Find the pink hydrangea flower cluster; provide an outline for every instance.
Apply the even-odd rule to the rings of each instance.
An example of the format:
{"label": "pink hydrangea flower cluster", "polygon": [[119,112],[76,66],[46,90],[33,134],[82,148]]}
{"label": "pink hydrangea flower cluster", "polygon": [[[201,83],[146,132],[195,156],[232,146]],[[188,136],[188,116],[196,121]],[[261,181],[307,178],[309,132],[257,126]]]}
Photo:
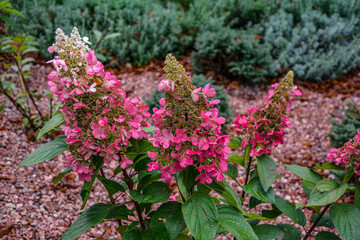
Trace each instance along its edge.
{"label": "pink hydrangea flower cluster", "polygon": [[217,109],[212,107],[221,101],[213,99],[209,101],[207,100],[215,95],[215,89],[209,87],[210,83],[203,88],[197,88],[192,85],[191,78],[186,74],[185,70],[170,53],[166,58],[164,70],[168,73],[166,80],[162,80],[158,86],[159,91],[165,90],[165,98],[160,100],[161,108],[154,108],[154,113],[152,117],[155,124],[156,137],[149,139],[153,141],[153,146],[158,148],[158,152],[148,152],[149,156],[153,161],[148,164],[148,171],[157,170],[162,170],[161,177],[165,178],[169,182],[174,174],[181,171],[188,166],[194,165],[199,172],[195,180],[200,180],[201,183],[212,183],[214,177],[220,183],[223,179],[223,174],[227,169],[228,154],[232,153],[228,146],[229,142],[229,136],[221,134],[221,125],[225,122],[225,118],[219,117],[219,113]]}
{"label": "pink hydrangea flower cluster", "polygon": [[285,133],[284,129],[291,127],[291,123],[286,117],[286,113],[290,108],[292,104],[292,100],[293,96],[301,96],[302,94],[293,83],[293,72],[289,71],[285,78],[279,83],[273,84],[268,92],[268,96],[263,99],[263,104],[259,106],[254,106],[248,109],[249,116],[243,115],[238,115],[233,123],[238,135],[243,139],[241,147],[245,148],[249,143],[251,147],[250,155],[253,157],[271,153],[271,147],[284,143],[284,137]]}
{"label": "pink hydrangea flower cluster", "polygon": [[[147,106],[143,106],[137,98],[131,99],[126,97],[126,93],[121,90],[121,81],[116,79],[114,75],[104,71],[104,67],[97,59],[93,50],[89,49],[80,36],[75,27],[70,38],[64,34],[61,29],[57,29],[56,43],[49,48],[49,52],[55,52],[59,54],[51,61],[56,70],[51,72],[48,77],[51,92],[58,96],[63,105],[61,111],[65,118],[66,124],[62,129],[66,136],[65,142],[69,145],[70,154],[66,156],[68,168],[73,168],[78,174],[80,180],[90,181],[93,170],[93,156],[103,157],[105,163],[109,163],[113,160],[120,161],[119,155],[125,152],[131,138],[138,139],[147,137],[142,128],[150,126],[146,119],[151,116]],[[130,159],[123,156],[119,165],[124,168],[133,163]]]}
{"label": "pink hydrangea flower cluster", "polygon": [[[330,153],[327,154],[327,158],[333,163],[338,163],[343,166],[347,168],[349,164],[353,162],[356,166],[356,169],[358,169],[360,164],[360,131],[358,131],[357,135],[355,135],[352,139],[345,143],[343,147],[339,148],[335,148],[331,149]],[[358,175],[360,175],[360,171],[358,170],[353,171]],[[359,176],[359,180],[360,182],[360,178]]]}

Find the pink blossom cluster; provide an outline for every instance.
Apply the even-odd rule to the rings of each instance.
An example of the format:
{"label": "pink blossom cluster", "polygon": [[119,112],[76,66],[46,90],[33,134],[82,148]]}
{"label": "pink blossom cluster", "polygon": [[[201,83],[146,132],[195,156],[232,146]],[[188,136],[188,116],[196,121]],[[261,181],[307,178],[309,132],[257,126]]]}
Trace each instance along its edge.
{"label": "pink blossom cluster", "polygon": [[[340,148],[335,148],[331,149],[330,153],[327,154],[327,158],[333,163],[338,163],[343,166],[347,168],[348,164],[353,162],[356,166],[356,169],[358,169],[360,164],[360,135],[360,131],[358,131],[357,135],[354,136],[354,137],[344,144],[344,146]],[[360,171],[358,170],[353,171],[358,175],[360,175]],[[360,178],[359,176],[359,180],[360,182]]]}
{"label": "pink blossom cluster", "polygon": [[249,116],[245,115],[238,115],[233,123],[238,135],[243,139],[241,147],[244,148],[249,144],[251,148],[250,156],[253,157],[271,153],[271,147],[284,143],[284,137],[285,133],[284,129],[291,127],[291,123],[286,117],[286,113],[290,108],[292,104],[292,100],[293,96],[301,96],[302,94],[293,83],[293,73],[291,70],[281,82],[271,85],[272,89],[268,90],[268,95],[263,99],[263,103],[259,106],[254,106],[248,109]]}
{"label": "pink blossom cluster", "polygon": [[[70,154],[66,156],[68,168],[71,168],[77,172],[80,180],[90,181],[94,165],[92,161],[95,156],[103,157],[105,163],[109,164],[113,160],[120,161],[119,155],[125,152],[131,138],[138,139],[147,137],[142,128],[150,126],[146,119],[151,116],[147,106],[143,106],[137,98],[131,99],[120,89],[121,83],[114,75],[104,71],[104,67],[97,59],[93,50],[89,49],[81,39],[75,27],[70,38],[65,35],[62,30],[57,29],[56,43],[49,48],[49,52],[57,52],[58,54],[52,62],[56,70],[51,72],[48,77],[51,92],[58,96],[63,105],[61,111],[65,118],[66,123],[62,130],[66,136],[65,142],[69,145]],[[124,168],[133,163],[130,159],[123,156],[119,165]]]}
{"label": "pink blossom cluster", "polygon": [[200,183],[212,183],[214,177],[220,183],[223,179],[223,174],[227,169],[227,162],[231,149],[227,146],[229,143],[229,136],[222,135],[221,130],[221,125],[225,122],[225,118],[219,116],[219,111],[215,108],[211,108],[216,104],[220,102],[219,100],[207,100],[215,95],[215,89],[210,88],[210,83],[203,88],[197,88],[192,85],[191,79],[186,73],[184,69],[170,53],[166,58],[166,65],[164,69],[168,74],[167,79],[160,82],[158,86],[159,91],[165,90],[165,98],[160,100],[161,108],[153,108],[154,113],[152,117],[155,125],[156,137],[148,138],[153,141],[153,146],[158,148],[158,152],[148,152],[149,156],[153,161],[148,164],[148,171],[157,170],[162,170],[161,176],[169,182],[175,173],[180,172],[188,166],[195,166],[199,173],[195,180],[200,180]]}

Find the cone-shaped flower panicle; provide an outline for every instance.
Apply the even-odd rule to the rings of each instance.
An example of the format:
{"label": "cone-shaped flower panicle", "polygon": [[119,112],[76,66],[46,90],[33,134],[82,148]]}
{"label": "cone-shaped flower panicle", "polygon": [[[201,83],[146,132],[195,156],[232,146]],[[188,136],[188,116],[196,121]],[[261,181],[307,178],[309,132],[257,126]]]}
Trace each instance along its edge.
{"label": "cone-shaped flower panicle", "polygon": [[224,118],[219,116],[218,110],[211,107],[220,101],[218,100],[208,100],[215,95],[215,89],[209,87],[209,84],[202,88],[197,88],[192,84],[191,77],[186,74],[185,70],[170,53],[166,58],[164,70],[167,72],[167,79],[160,82],[158,86],[158,91],[165,91],[165,98],[160,100],[161,109],[154,108],[154,113],[152,117],[155,124],[156,137],[151,138],[154,146],[158,148],[158,152],[148,152],[150,157],[153,161],[148,164],[148,170],[162,170],[162,177],[169,181],[175,173],[179,172],[188,166],[194,165],[199,172],[197,178],[202,183],[211,183],[214,177],[218,181],[223,181],[223,174],[227,169],[228,154],[232,152],[228,146],[230,136],[222,135],[221,130],[221,125],[225,122]]}
{"label": "cone-shaped flower panicle", "polygon": [[[109,163],[113,160],[120,161],[119,155],[126,151],[130,139],[146,138],[146,133],[141,129],[150,125],[145,118],[150,117],[147,106],[143,106],[137,98],[131,99],[126,97],[126,93],[120,89],[121,81],[109,72],[104,72],[104,66],[97,60],[94,50],[89,49],[86,43],[80,36],[78,30],[74,28],[69,38],[61,29],[56,29],[56,42],[47,50],[59,54],[51,61],[56,70],[51,72],[48,77],[51,92],[58,96],[63,105],[61,111],[65,118],[66,124],[63,130],[67,138],[65,142],[69,144],[70,154],[67,155],[67,167],[73,167],[77,172],[81,180],[90,181],[93,169],[93,157],[97,155],[103,157],[105,163]],[[123,169],[132,163],[131,160],[123,156],[120,165]]]}
{"label": "cone-shaped flower panicle", "polygon": [[263,99],[263,103],[259,106],[254,106],[248,109],[247,111],[249,115],[238,115],[233,123],[238,135],[243,138],[242,148],[245,148],[249,143],[251,147],[251,151],[250,155],[253,157],[262,155],[263,153],[267,154],[271,153],[271,147],[284,143],[284,137],[285,133],[284,129],[292,127],[290,121],[287,119],[286,114],[291,108],[293,96],[301,96],[302,94],[293,83],[293,79],[294,75],[292,71],[289,71],[283,80],[279,83],[273,84],[268,92],[268,96]]}

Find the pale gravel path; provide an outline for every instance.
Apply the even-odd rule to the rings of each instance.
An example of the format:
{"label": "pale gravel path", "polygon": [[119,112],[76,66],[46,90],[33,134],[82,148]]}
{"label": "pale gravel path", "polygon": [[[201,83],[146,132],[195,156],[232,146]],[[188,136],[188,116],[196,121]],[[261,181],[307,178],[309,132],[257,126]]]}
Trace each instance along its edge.
{"label": "pale gravel path", "polygon": [[[26,155],[39,146],[34,140],[33,134],[24,134],[21,124],[21,118],[9,105],[0,115],[0,231],[9,229],[9,233],[1,239],[58,239],[67,228],[80,214],[81,199],[79,194],[81,185],[75,174],[71,174],[60,183],[54,186],[52,182],[56,175],[65,168],[65,161],[63,156],[35,166],[16,169]],[[302,190],[299,179],[279,163],[296,164],[311,166],[326,161],[325,156],[331,147],[327,134],[330,127],[328,120],[329,115],[341,118],[341,110],[345,105],[345,99],[352,100],[360,104],[359,83],[359,77],[355,77],[356,91],[348,91],[349,86],[329,85],[329,89],[321,90],[313,90],[314,86],[299,87],[305,94],[294,101],[293,110],[288,114],[293,126],[286,135],[286,143],[273,150],[273,157],[278,163],[278,173],[282,176],[273,186],[277,194],[292,202],[301,203],[306,203],[306,198]],[[138,96],[141,100],[151,95],[152,89],[158,81],[164,79],[164,74],[159,66],[155,64],[145,69],[138,69],[134,72],[130,68],[128,73],[124,72],[117,75],[122,80],[124,89],[131,96]],[[255,86],[230,84],[225,87],[230,96],[230,103],[233,107],[236,114],[244,114],[248,107],[260,103],[268,88],[269,84]],[[110,223],[95,227],[79,239],[105,238],[118,237],[115,230],[116,224]],[[35,79],[32,85],[38,89],[47,89],[46,75],[51,71],[51,67],[38,65],[33,68]],[[88,206],[100,201],[107,201],[102,185],[96,184],[88,202]],[[287,216],[279,218],[276,222],[291,223]],[[239,182],[244,182],[243,170],[239,169]],[[184,62],[190,69],[190,63],[187,58]],[[308,220],[312,211],[306,210]],[[42,102],[42,108],[46,109],[46,102]],[[4,101],[4,97],[0,95],[0,102]],[[45,138],[40,143],[50,140]],[[106,172],[110,174],[110,169]],[[221,239],[231,239],[225,237]]]}

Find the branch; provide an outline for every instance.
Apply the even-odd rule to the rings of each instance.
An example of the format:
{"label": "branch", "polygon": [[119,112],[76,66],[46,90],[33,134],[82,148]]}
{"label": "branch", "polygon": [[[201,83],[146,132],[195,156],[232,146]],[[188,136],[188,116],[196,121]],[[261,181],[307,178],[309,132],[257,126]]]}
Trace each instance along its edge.
{"label": "branch", "polygon": [[311,234],[313,230],[314,230],[318,223],[321,219],[322,217],[330,206],[332,204],[327,204],[320,213],[315,221],[312,225],[308,232],[306,234],[303,240],[305,240],[309,237],[310,237]]}
{"label": "branch", "polygon": [[[133,200],[131,201],[134,203],[135,207],[139,220],[141,228],[142,229],[146,229],[142,215],[141,209],[140,208],[139,203]],[[129,176],[125,169],[123,169],[123,173],[125,180],[126,183],[129,189],[129,190],[133,190],[133,185]]]}

